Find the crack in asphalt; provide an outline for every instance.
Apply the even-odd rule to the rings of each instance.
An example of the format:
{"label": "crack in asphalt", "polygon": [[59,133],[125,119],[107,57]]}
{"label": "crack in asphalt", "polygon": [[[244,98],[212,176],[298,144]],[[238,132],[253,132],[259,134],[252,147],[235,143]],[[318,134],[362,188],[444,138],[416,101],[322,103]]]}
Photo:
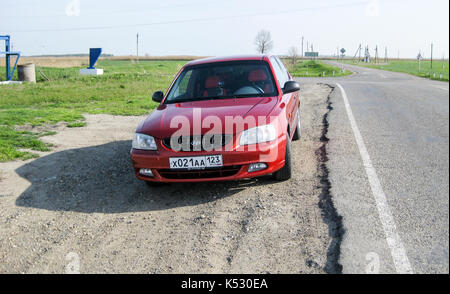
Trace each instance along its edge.
{"label": "crack in asphalt", "polygon": [[331,184],[329,180],[329,171],[327,165],[328,159],[327,150],[326,148],[329,141],[327,136],[329,124],[328,117],[329,114],[333,109],[331,101],[331,96],[334,92],[335,87],[325,84],[332,89],[327,98],[327,111],[323,117],[323,123],[322,134],[320,140],[322,143],[321,147],[315,152],[318,159],[319,165],[318,167],[321,186],[322,190],[319,196],[319,201],[318,205],[321,210],[321,215],[324,222],[328,225],[329,231],[329,235],[332,239],[327,254],[327,261],[324,269],[326,273],[333,274],[338,274],[342,273],[342,266],[339,262],[341,244],[345,231],[343,227],[342,218],[338,213],[333,202],[331,192]]}

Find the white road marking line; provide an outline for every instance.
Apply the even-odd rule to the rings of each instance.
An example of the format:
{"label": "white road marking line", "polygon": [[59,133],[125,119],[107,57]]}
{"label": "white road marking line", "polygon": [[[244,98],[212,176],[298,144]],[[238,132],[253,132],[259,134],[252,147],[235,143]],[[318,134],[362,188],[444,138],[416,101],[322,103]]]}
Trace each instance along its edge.
{"label": "white road marking line", "polygon": [[435,87],[445,91],[449,91],[449,89],[448,88],[440,87],[442,86],[432,85]]}
{"label": "white road marking line", "polygon": [[408,273],[412,274],[413,270],[408,258],[403,244],[397,232],[396,225],[385,195],[375,169],[373,165],[351,109],[346,93],[342,86],[337,83],[337,86],[340,88],[349,120],[353,131],[356,142],[358,146],[363,163],[369,182],[373,194],[375,199],[379,215],[385,234],[387,243],[390,249],[393,260],[397,273],[405,274]]}
{"label": "white road marking line", "polygon": [[378,73],[381,78],[386,78],[386,76],[384,74],[380,73]]}

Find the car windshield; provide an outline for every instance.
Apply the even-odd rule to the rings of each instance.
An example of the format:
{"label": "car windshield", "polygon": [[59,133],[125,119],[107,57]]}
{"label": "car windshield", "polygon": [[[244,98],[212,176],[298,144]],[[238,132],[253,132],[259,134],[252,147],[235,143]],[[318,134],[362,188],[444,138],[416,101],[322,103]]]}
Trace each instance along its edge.
{"label": "car windshield", "polygon": [[170,91],[165,102],[170,103],[203,100],[229,98],[261,97],[275,96],[277,93],[273,77],[266,61],[229,61],[231,62],[213,63],[194,66],[185,68],[179,76]]}

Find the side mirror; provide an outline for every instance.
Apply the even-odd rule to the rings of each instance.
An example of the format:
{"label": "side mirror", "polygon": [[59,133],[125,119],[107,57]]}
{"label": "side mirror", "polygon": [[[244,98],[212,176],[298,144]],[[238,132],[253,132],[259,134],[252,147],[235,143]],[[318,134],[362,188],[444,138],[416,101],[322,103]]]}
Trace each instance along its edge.
{"label": "side mirror", "polygon": [[164,93],[162,91],[158,91],[154,93],[152,97],[152,100],[156,102],[161,103],[161,101],[162,101],[164,97]]}
{"label": "side mirror", "polygon": [[295,81],[288,81],[284,84],[283,93],[284,94],[286,94],[298,91],[300,90],[300,85]]}

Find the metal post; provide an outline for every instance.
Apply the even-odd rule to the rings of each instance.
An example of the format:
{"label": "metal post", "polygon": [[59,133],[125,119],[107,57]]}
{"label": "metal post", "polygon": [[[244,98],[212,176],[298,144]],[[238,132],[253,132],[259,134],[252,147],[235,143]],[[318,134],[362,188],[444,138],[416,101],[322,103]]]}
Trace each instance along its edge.
{"label": "metal post", "polygon": [[6,78],[8,81],[13,79],[12,78],[10,72],[10,55],[7,53],[10,52],[10,39],[8,35],[7,38],[5,40],[6,62]]}
{"label": "metal post", "polygon": [[[11,51],[11,43],[10,36],[8,35],[0,35],[0,41],[5,41],[5,52],[0,51],[1,55],[5,54],[5,60],[6,64],[5,65],[6,73],[6,77],[7,81],[8,81],[12,80],[18,61],[20,57],[20,52],[15,52]],[[13,66],[11,66],[11,56],[14,55],[16,56],[16,58]]]}

